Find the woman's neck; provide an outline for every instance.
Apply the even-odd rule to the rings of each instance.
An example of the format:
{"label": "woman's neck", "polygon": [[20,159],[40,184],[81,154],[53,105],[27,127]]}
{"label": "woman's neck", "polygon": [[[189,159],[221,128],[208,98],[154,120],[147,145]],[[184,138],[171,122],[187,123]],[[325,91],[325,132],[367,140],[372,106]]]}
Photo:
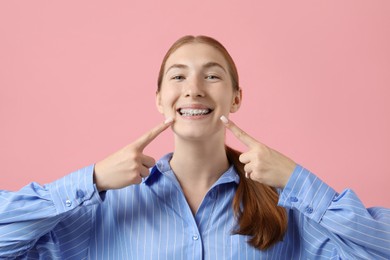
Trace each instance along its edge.
{"label": "woman's neck", "polygon": [[170,165],[178,180],[191,210],[194,215],[195,215],[205,195],[213,184],[217,181],[220,176],[228,169],[229,165],[225,149],[224,138],[213,138],[211,137],[206,140],[184,140],[176,136],[175,143],[175,150],[170,161]]}
{"label": "woman's neck", "polygon": [[203,141],[182,140],[176,137],[175,144],[175,149],[170,163],[171,167],[183,188],[186,187],[196,187],[204,189],[208,189],[229,167],[229,163],[227,158],[225,149],[224,138],[219,140],[210,140],[210,139]]}

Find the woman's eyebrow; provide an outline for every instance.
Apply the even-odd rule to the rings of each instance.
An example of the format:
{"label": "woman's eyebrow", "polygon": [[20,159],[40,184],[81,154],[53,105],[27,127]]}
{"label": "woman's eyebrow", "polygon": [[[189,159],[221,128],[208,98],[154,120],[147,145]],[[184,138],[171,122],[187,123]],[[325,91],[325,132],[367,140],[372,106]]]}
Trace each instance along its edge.
{"label": "woman's eyebrow", "polygon": [[224,67],[218,63],[216,62],[208,62],[204,64],[203,67],[207,69],[213,67],[217,67],[221,68],[226,74],[226,71]]}
{"label": "woman's eyebrow", "polygon": [[169,70],[176,68],[183,69],[187,69],[188,67],[187,65],[181,64],[174,64],[167,69],[165,74],[166,74],[170,71]]}
{"label": "woman's eyebrow", "polygon": [[[212,67],[217,67],[221,68],[226,74],[226,71],[224,67],[218,63],[216,62],[208,62],[202,65],[203,68],[208,69]],[[166,74],[172,69],[178,68],[179,69],[188,69],[188,66],[184,64],[173,64],[167,69],[165,74]]]}

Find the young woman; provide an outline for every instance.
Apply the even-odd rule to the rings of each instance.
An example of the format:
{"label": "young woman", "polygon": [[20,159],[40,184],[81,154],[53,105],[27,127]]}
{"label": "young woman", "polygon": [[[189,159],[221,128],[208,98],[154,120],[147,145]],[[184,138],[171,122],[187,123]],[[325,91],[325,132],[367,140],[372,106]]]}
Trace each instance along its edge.
{"label": "young woman", "polygon": [[[307,170],[282,154],[262,144],[247,134],[227,118],[230,114],[239,110],[242,96],[236,68],[232,59],[223,46],[214,39],[203,36],[186,36],[175,42],[164,57],[159,75],[156,103],[158,109],[167,120],[119,151],[99,162],[70,174],[59,180],[44,186],[33,183],[16,192],[1,191],[0,196],[0,257],[24,259],[248,259],[390,259],[390,210],[382,208],[366,209],[350,189],[339,194]],[[157,161],[143,153],[144,148],[163,131],[170,127],[174,133],[175,150]],[[225,145],[225,135],[226,127],[249,148],[242,154]]]}

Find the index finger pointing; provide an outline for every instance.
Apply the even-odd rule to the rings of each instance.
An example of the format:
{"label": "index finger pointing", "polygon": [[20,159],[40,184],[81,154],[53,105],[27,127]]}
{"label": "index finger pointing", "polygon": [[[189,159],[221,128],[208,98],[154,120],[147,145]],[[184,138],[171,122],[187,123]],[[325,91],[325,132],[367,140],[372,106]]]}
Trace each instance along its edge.
{"label": "index finger pointing", "polygon": [[136,145],[138,149],[142,150],[155,139],[158,135],[164,131],[172,124],[173,120],[174,119],[170,118],[161,123],[143,135],[135,141],[135,145]]}
{"label": "index finger pointing", "polygon": [[244,131],[237,126],[234,122],[228,119],[224,116],[221,116],[221,120],[224,124],[234,135],[239,140],[248,147],[251,147],[258,142]]}

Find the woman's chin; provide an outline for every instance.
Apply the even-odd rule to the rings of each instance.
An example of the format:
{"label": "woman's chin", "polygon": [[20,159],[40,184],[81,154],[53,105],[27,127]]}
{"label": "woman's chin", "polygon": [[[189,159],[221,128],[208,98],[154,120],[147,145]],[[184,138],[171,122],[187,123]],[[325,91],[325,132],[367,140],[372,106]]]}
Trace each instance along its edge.
{"label": "woman's chin", "polygon": [[184,129],[181,127],[173,126],[173,131],[175,135],[177,140],[190,141],[206,141],[211,142],[213,138],[219,135],[220,135],[221,138],[224,138],[224,131],[220,131],[224,128],[220,127],[216,127],[211,129],[208,129],[208,127],[187,127]]}

